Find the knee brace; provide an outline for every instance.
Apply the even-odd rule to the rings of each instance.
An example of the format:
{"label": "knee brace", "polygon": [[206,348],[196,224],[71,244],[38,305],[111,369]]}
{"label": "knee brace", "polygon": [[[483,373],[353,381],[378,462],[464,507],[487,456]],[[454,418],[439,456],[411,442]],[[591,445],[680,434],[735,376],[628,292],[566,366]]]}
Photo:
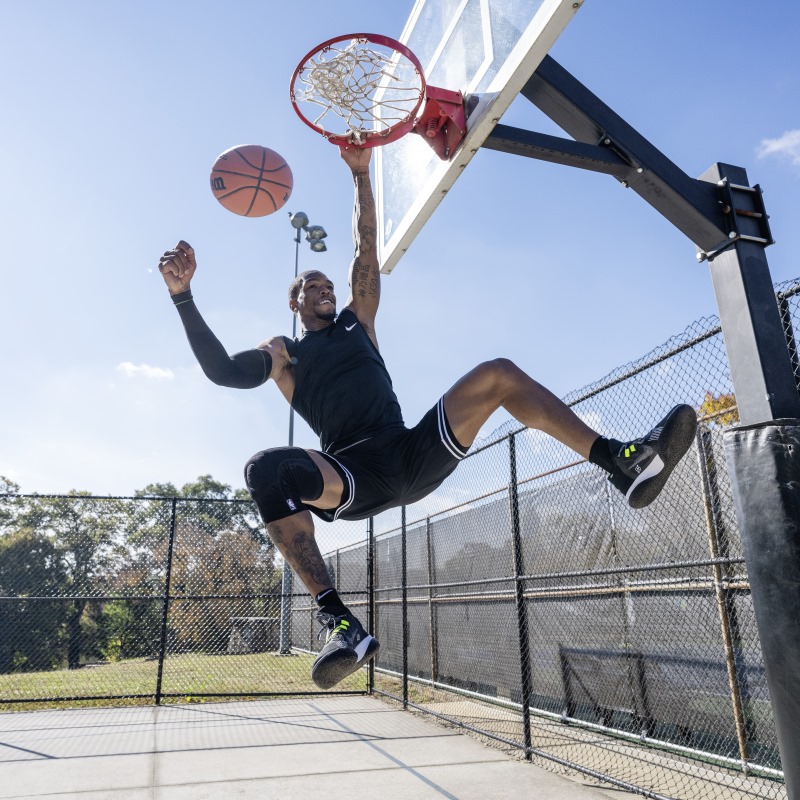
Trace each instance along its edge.
{"label": "knee brace", "polygon": [[267,524],[308,509],[302,500],[315,500],[321,496],[324,486],[321,472],[305,450],[293,447],[280,447],[259,452],[248,461],[245,467],[245,482],[252,497],[259,509],[263,522]]}

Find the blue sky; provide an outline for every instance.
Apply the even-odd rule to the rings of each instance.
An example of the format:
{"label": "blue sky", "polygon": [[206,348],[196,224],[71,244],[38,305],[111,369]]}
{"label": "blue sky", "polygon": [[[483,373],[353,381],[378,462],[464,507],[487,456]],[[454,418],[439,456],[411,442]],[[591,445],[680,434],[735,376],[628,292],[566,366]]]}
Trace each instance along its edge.
{"label": "blue sky", "polygon": [[[294,269],[293,230],[284,211],[262,219],[239,218],[219,206],[208,188],[209,169],[219,152],[239,143],[260,143],[280,152],[293,168],[296,189],[285,210],[302,210],[329,231],[327,253],[300,252],[300,268],[322,268],[337,284],[343,302],[351,252],[352,190],[348,171],[333,148],[298,121],[288,102],[288,80],[299,58],[323,39],[364,29],[399,36],[413,3],[342,4],[309,0],[299,8],[261,2],[0,0],[0,99],[0,151],[4,156],[0,249],[3,389],[0,419],[0,472],[29,492],[85,491],[125,495],[152,482],[183,483],[206,473],[240,488],[242,464],[257,450],[286,443],[289,410],[273,383],[254,391],[224,390],[209,383],[197,368],[155,265],[160,254],[182,237],[195,246],[200,266],[193,287],[198,306],[231,353],[292,329],[285,293]],[[611,178],[483,150],[479,152],[395,271],[386,278],[377,332],[408,423],[412,425],[461,374],[488,357],[507,356],[561,396],[650,350],[716,308],[707,266],[696,263],[693,245],[646,204]],[[767,251],[774,281],[800,276],[800,115],[797,46],[800,12],[794,2],[588,0],[550,53],[691,176],[698,176],[717,160],[740,165],[763,187],[777,245]],[[559,131],[522,98],[514,103],[502,121],[549,133]],[[295,443],[315,447],[315,436],[300,422]],[[507,418],[500,413],[486,426],[486,434]]]}

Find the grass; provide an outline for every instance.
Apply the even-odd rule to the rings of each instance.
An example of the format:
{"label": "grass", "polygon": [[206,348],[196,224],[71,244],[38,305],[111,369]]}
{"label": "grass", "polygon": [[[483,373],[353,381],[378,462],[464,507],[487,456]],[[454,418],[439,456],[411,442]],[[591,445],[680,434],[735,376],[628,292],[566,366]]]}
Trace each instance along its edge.
{"label": "grass", "polygon": [[[58,707],[153,705],[157,684],[158,662],[153,660],[133,659],[114,663],[86,666],[78,670],[62,670],[0,675],[0,711],[26,711]],[[170,702],[201,702],[221,699],[201,697],[206,694],[255,696],[261,693],[300,694],[320,691],[310,680],[310,668],[315,656],[308,654],[280,655],[274,652],[242,655],[216,655],[194,653],[171,656],[164,661],[161,690],[163,695],[177,695],[166,699]],[[367,691],[366,671],[361,670],[337,686],[336,691]],[[48,698],[67,697],[81,698],[104,695],[120,695],[122,699],[54,701]],[[21,703],[14,700],[36,700]],[[148,695],[140,699],[134,695]]]}

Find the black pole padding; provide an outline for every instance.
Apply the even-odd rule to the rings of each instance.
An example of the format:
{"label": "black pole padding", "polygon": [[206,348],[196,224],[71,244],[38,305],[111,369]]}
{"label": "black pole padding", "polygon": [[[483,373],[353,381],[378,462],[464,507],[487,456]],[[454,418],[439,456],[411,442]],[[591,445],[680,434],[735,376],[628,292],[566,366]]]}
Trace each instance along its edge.
{"label": "black pole padding", "polygon": [[723,437],[733,487],[736,510],[748,572],[757,627],[761,643],[767,683],[770,692],[786,786],[788,800],[800,800],[800,640],[800,419],[781,419],[727,430]]}

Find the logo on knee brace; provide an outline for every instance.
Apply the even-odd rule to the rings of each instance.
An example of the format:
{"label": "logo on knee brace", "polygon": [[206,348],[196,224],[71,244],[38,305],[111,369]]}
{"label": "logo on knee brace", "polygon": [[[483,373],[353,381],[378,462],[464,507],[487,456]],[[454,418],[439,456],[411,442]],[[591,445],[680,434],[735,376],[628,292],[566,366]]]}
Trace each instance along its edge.
{"label": "logo on knee brace", "polygon": [[286,501],[287,505],[291,511],[295,511],[298,509],[297,508],[295,504],[291,499],[287,499]]}

